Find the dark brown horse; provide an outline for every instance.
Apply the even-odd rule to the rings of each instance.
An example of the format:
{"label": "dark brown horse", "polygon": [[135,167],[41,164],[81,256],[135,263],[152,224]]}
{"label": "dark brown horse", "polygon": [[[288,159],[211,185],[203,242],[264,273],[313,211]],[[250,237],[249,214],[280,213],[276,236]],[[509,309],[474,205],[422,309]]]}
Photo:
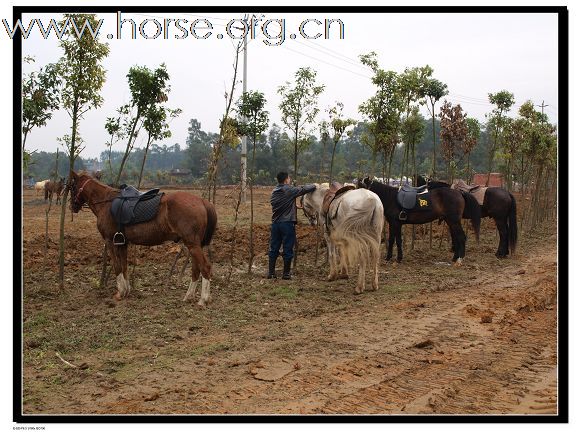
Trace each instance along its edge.
{"label": "dark brown horse", "polygon": [[127,267],[127,247],[128,243],[150,246],[162,244],[166,241],[183,242],[190,252],[192,261],[192,278],[184,300],[194,296],[200,274],[202,278],[201,296],[198,304],[204,306],[209,302],[210,294],[211,264],[202,248],[210,244],[217,222],[217,217],[214,206],[206,200],[190,193],[182,192],[165,193],[161,199],[158,212],[153,220],[125,227],[124,232],[126,244],[120,245],[113,244],[113,237],[119,229],[110,212],[112,200],[119,194],[119,190],[110,187],[85,174],[77,174],[73,172],[70,185],[71,193],[71,208],[74,213],[79,212],[85,202],[97,218],[97,227],[105,241],[110,254],[117,279],[117,292],[114,297],[119,300],[128,295],[130,288]]}
{"label": "dark brown horse", "polygon": [[[498,249],[495,254],[497,258],[506,258],[510,253],[513,255],[516,249],[518,237],[516,201],[513,195],[508,191],[500,187],[480,187],[485,190],[481,204],[481,217],[491,217],[495,222],[500,237]],[[455,183],[451,186],[447,183],[439,181],[428,180],[427,185],[432,189],[440,187],[457,189],[461,191],[459,183]],[[470,219],[471,215],[469,210],[465,210],[463,217]],[[466,185],[463,183],[467,187],[471,187]]]}
{"label": "dark brown horse", "polygon": [[44,194],[45,202],[48,200],[52,201],[54,193],[56,195],[56,204],[59,204],[61,195],[62,195],[65,185],[65,178],[61,178],[57,181],[47,181],[44,186]]}
{"label": "dark brown horse", "polygon": [[465,209],[469,209],[472,216],[472,223],[477,238],[479,235],[480,217],[480,210],[475,198],[468,194],[464,195],[458,191],[449,188],[432,190],[430,195],[431,207],[430,211],[418,211],[412,210],[408,212],[406,220],[400,219],[402,209],[397,200],[398,188],[384,184],[366,177],[362,180],[357,180],[357,186],[367,188],[378,195],[383,205],[385,217],[389,223],[389,237],[386,260],[391,260],[393,253],[393,246],[395,239],[397,246],[397,262],[401,261],[403,256],[401,234],[401,225],[406,224],[423,224],[439,219],[446,222],[450,230],[454,255],[452,261],[458,265],[460,265],[465,255],[465,248],[466,236],[461,224],[461,219]]}

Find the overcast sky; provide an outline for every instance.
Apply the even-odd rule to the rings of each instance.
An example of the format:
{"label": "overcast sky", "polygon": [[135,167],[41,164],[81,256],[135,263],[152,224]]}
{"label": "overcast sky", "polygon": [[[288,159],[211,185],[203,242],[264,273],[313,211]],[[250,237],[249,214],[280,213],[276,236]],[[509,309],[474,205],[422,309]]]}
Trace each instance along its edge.
{"label": "overcast sky", "polygon": [[[434,77],[447,84],[450,94],[446,97],[455,104],[459,103],[468,114],[483,121],[492,108],[487,99],[487,93],[507,89],[515,95],[516,108],[529,99],[539,106],[544,100],[547,105],[546,112],[555,124],[557,116],[558,67],[557,14],[346,14],[330,12],[326,14],[300,14],[268,13],[264,19],[286,19],[286,40],[278,46],[267,46],[261,34],[248,44],[248,90],[259,90],[266,95],[271,123],[281,124],[277,89],[301,67],[310,66],[318,72],[318,81],[326,86],[318,107],[324,110],[338,100],[344,103],[346,116],[362,119],[357,107],[374,93],[370,72],[357,61],[360,54],[376,51],[382,68],[401,72],[407,67],[430,65],[434,70]],[[212,35],[203,41],[190,37],[178,41],[174,36],[184,34],[170,23],[168,38],[130,40],[131,25],[123,26],[123,39],[106,39],[108,33],[116,34],[117,18],[115,14],[98,16],[104,20],[100,39],[109,43],[110,53],[104,62],[107,79],[102,91],[104,105],[86,114],[79,127],[86,146],[83,157],[94,157],[104,150],[107,137],[104,127],[106,117],[114,115],[117,107],[130,101],[126,75],[131,66],[144,65],[153,69],[166,62],[170,78],[169,107],[182,109],[182,114],[171,122],[172,137],[164,142],[168,144],[178,143],[184,148],[190,118],[198,118],[203,130],[216,132],[224,109],[224,91],[231,85],[234,41],[229,38],[217,39],[216,34],[225,34],[225,24],[242,14],[127,14],[122,17],[133,19],[138,25],[146,19],[182,18],[190,21],[206,17],[214,28]],[[54,34],[46,41],[35,28],[23,43],[23,55],[35,56],[36,62],[22,67],[26,73],[57,60],[63,55]],[[45,128],[35,129],[28,137],[27,148],[55,152],[58,138],[70,132],[70,120],[63,111],[55,113]],[[344,24],[344,39],[339,39],[338,24],[331,25],[330,39],[305,40],[299,36],[293,40],[288,35],[298,33],[298,25],[305,19],[317,19],[322,22],[326,19],[341,19]],[[305,30],[311,36],[318,32],[316,22],[309,22]],[[267,27],[272,37],[279,33],[279,26],[274,21]],[[150,37],[158,30],[151,21],[144,29]],[[51,17],[61,16],[40,15],[46,25]],[[25,15],[22,23],[27,24],[31,16]],[[114,149],[121,150],[125,144],[118,143]],[[139,138],[136,146],[143,144],[144,138]],[[202,36],[207,30],[199,30]]]}

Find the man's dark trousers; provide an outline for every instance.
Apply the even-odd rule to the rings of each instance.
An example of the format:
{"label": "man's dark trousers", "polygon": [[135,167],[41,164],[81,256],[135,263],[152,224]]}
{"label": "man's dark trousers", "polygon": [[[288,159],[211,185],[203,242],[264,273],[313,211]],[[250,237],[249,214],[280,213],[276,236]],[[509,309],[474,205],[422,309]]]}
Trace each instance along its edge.
{"label": "man's dark trousers", "polygon": [[293,250],[296,238],[295,227],[295,222],[285,221],[287,222],[281,222],[273,223],[271,227],[271,235],[269,256],[273,261],[278,257],[279,249],[283,244],[283,256],[284,260],[291,260],[293,257]]}

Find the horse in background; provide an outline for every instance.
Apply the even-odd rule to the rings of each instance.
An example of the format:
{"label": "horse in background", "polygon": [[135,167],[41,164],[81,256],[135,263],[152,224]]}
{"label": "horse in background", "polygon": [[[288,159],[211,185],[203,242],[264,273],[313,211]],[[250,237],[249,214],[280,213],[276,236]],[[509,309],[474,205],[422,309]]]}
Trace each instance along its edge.
{"label": "horse in background", "polygon": [[39,193],[44,192],[45,186],[45,184],[49,182],[51,180],[47,179],[35,183],[34,187],[35,191],[35,197],[37,197]]}
{"label": "horse in background", "polygon": [[423,224],[439,219],[446,222],[450,230],[454,255],[451,261],[459,266],[465,256],[466,236],[461,224],[461,219],[466,209],[470,210],[472,224],[478,238],[481,218],[479,205],[471,195],[464,195],[458,191],[447,188],[435,189],[429,192],[429,198],[430,206],[423,210],[411,209],[406,212],[406,217],[403,221],[400,213],[404,210],[399,204],[397,197],[399,189],[366,177],[361,180],[357,178],[357,186],[365,188],[377,194],[383,204],[385,217],[389,223],[389,238],[386,258],[389,262],[393,254],[393,247],[395,240],[397,245],[397,262],[401,262],[403,257],[401,233],[401,227],[405,224]]}
{"label": "horse in background", "polygon": [[333,183],[333,187],[325,184],[316,184],[316,190],[303,196],[302,205],[303,210],[312,225],[322,221],[325,230],[324,235],[328,248],[330,272],[327,280],[332,281],[345,276],[349,268],[358,267],[358,280],[354,293],[359,294],[365,290],[366,270],[372,268],[373,272],[372,290],[378,290],[378,273],[381,235],[384,221],[382,217],[383,207],[378,196],[370,191],[359,189],[348,190],[340,194],[340,185]]}
{"label": "horse in background", "polygon": [[52,201],[54,193],[56,196],[56,204],[59,204],[61,195],[62,195],[65,185],[65,179],[61,177],[58,181],[49,181],[45,184],[44,189],[44,196],[45,202],[48,200]]}
{"label": "horse in background", "polygon": [[192,277],[184,301],[195,295],[198,282],[201,274],[202,285],[199,306],[205,306],[210,299],[211,263],[202,248],[210,245],[217,223],[217,215],[213,204],[193,194],[185,192],[170,192],[162,194],[157,212],[152,219],[141,223],[127,225],[123,230],[123,243],[114,242],[114,237],[121,231],[111,212],[113,200],[120,196],[121,191],[110,187],[85,174],[72,172],[72,178],[70,184],[72,212],[78,213],[86,202],[97,218],[97,228],[104,239],[112,259],[113,266],[117,279],[117,292],[114,297],[119,300],[128,295],[131,289],[128,276],[127,257],[128,243],[150,246],[162,244],[166,241],[183,242],[188,249],[192,260]]}
{"label": "horse in background", "polygon": [[[464,192],[469,192],[477,199],[481,209],[481,218],[488,217],[493,218],[500,237],[498,248],[495,254],[497,258],[506,258],[511,252],[512,256],[516,250],[518,237],[517,216],[517,207],[515,197],[508,191],[500,187],[487,187],[476,185],[468,185],[462,180],[455,180],[452,185],[439,181],[427,180],[427,185],[433,188],[443,187],[455,189]],[[471,215],[467,209],[462,217],[470,219]]]}

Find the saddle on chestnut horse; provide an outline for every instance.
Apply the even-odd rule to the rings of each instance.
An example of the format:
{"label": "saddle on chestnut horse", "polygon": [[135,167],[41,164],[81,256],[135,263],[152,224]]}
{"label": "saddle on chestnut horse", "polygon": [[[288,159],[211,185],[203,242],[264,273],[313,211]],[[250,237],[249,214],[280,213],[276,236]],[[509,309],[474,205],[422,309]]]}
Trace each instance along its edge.
{"label": "saddle on chestnut horse", "polygon": [[157,215],[161,198],[164,193],[159,193],[159,189],[155,188],[145,192],[141,192],[132,186],[127,186],[123,185],[119,195],[113,199],[111,207],[111,214],[117,224],[118,229],[113,238],[114,245],[124,245],[126,242],[124,234],[124,227],[152,220]]}

